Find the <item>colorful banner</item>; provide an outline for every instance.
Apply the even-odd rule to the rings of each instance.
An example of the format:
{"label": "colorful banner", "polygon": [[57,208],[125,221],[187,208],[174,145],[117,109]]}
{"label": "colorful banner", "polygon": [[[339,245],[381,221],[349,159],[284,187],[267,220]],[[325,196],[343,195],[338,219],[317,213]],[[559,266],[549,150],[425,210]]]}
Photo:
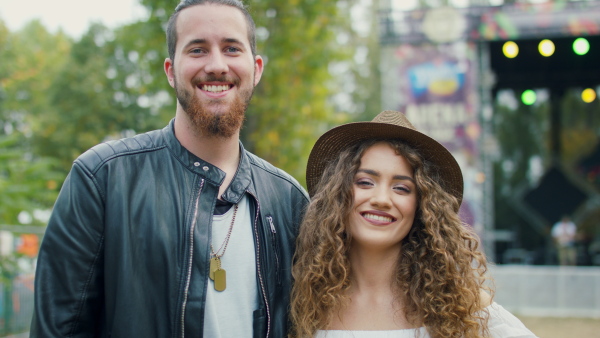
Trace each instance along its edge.
{"label": "colorful banner", "polygon": [[407,44],[387,49],[387,57],[384,56],[384,67],[391,70],[384,75],[384,87],[388,89],[382,98],[384,109],[392,109],[404,112],[416,128],[440,142],[454,155],[462,169],[465,183],[464,200],[461,209],[461,216],[465,222],[474,226],[482,226],[480,167],[477,143],[480,129],[477,119],[475,77],[475,47],[465,42],[458,42],[451,44],[437,45],[425,44],[417,46]]}
{"label": "colorful banner", "polygon": [[501,6],[495,6],[460,8],[443,7],[402,12],[394,11],[381,11],[381,44],[417,44],[425,42],[440,43],[449,43],[468,40],[500,40],[553,37],[600,35],[600,1],[549,1],[543,3],[533,4],[527,3],[505,4]]}

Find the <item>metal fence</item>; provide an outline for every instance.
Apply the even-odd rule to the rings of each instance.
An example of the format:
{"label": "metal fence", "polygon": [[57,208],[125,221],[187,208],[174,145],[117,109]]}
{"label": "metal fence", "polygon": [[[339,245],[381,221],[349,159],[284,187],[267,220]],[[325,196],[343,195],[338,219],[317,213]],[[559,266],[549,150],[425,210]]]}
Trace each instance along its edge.
{"label": "metal fence", "polygon": [[15,337],[15,335],[28,332],[33,311],[34,273],[36,259],[39,242],[45,230],[45,226],[21,225],[12,225],[0,224],[0,326],[0,337]]}
{"label": "metal fence", "polygon": [[9,280],[4,283],[0,283],[0,337],[2,337],[28,331],[30,326],[33,309],[33,274],[17,276]]}
{"label": "metal fence", "polygon": [[536,317],[563,317],[600,318],[600,267],[566,266],[501,265],[491,267],[490,272],[495,281],[496,291],[495,301],[510,311],[517,314]]}

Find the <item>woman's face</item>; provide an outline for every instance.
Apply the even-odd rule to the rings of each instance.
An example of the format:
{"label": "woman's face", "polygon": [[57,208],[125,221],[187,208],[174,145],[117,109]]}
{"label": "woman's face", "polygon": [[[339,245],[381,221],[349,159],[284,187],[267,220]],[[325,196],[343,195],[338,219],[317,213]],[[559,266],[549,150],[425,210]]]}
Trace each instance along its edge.
{"label": "woman's face", "polygon": [[349,230],[352,236],[353,246],[363,246],[369,249],[385,249],[396,246],[407,235],[411,228],[415,217],[417,206],[417,192],[413,169],[404,157],[397,154],[389,143],[381,142],[373,145],[364,152],[359,168],[353,180],[353,200],[349,220]]}

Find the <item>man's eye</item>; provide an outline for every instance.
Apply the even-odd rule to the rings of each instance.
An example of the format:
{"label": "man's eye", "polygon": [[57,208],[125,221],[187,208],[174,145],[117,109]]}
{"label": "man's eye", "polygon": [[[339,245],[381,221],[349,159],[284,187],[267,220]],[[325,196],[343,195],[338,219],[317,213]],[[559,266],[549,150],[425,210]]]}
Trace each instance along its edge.
{"label": "man's eye", "polygon": [[236,53],[240,50],[238,48],[234,47],[227,47],[225,50],[225,52],[230,53]]}

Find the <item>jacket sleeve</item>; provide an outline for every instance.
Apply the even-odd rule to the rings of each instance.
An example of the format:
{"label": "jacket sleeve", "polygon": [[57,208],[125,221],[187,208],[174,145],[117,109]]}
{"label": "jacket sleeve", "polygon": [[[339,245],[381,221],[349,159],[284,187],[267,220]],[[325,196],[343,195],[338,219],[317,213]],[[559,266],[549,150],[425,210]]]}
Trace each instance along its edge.
{"label": "jacket sleeve", "polygon": [[57,199],[41,245],[37,263],[35,280],[34,311],[30,333],[32,337],[88,337],[96,335],[104,313],[103,292],[103,253],[104,201],[93,176],[88,170],[76,161],[71,171],[67,177]]}

